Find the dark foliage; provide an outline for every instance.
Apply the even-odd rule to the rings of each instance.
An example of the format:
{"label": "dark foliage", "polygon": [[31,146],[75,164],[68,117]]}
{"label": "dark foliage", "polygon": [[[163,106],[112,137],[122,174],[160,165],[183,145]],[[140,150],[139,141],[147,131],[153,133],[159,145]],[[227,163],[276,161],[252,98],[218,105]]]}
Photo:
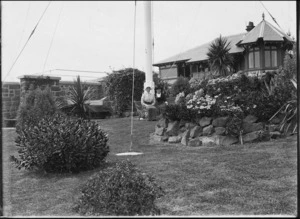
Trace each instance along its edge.
{"label": "dark foliage", "polygon": [[24,129],[17,131],[16,145],[19,149],[18,150],[19,158],[12,156],[13,161],[15,161],[17,168],[34,169],[41,169],[47,172],[75,172],[92,169],[100,166],[102,161],[103,161],[109,152],[109,148],[107,144],[108,138],[106,133],[101,130],[99,125],[94,122],[86,121],[82,119],[72,119],[61,114],[56,114],[53,116],[45,117],[38,122],[35,126],[30,126],[25,124]]}
{"label": "dark foliage", "polygon": [[[114,101],[114,110],[117,115],[121,116],[123,112],[131,108],[132,100],[132,94],[133,72],[133,68],[127,68],[115,72],[107,76],[105,81],[105,85],[107,89],[107,95],[110,100]],[[134,69],[134,100],[139,102],[143,92],[143,88],[145,79],[145,73],[137,69]]]}
{"label": "dark foliage", "polygon": [[181,77],[178,77],[176,81],[172,84],[171,89],[171,95],[174,97],[178,94],[182,92],[184,92],[186,96],[189,92],[190,94],[190,84],[188,79],[184,77],[180,76]]}
{"label": "dark foliage", "polygon": [[162,187],[158,186],[153,176],[145,174],[136,168],[129,160],[116,163],[113,167],[107,168],[96,174],[88,180],[81,190],[81,195],[74,208],[78,213],[85,215],[99,215],[130,216],[153,215],[160,215],[160,210],[155,204],[156,199],[160,197],[164,194]]}
{"label": "dark foliage", "polygon": [[90,100],[94,94],[94,91],[89,87],[82,83],[80,79],[80,76],[78,76],[76,80],[75,82],[74,80],[74,86],[72,86],[70,91],[69,98],[72,103],[72,105],[68,106],[71,110],[71,115],[75,115],[82,118],[86,118],[86,112],[85,105],[84,105],[86,101]]}
{"label": "dark foliage", "polygon": [[56,105],[53,97],[48,86],[46,89],[42,90],[39,87],[35,89],[34,90],[32,86],[31,88],[26,95],[24,100],[20,105],[18,110],[17,117],[16,130],[20,130],[24,129],[24,126],[33,126],[35,125],[45,116],[53,115],[56,111]]}
{"label": "dark foliage", "polygon": [[220,37],[210,44],[209,50],[207,54],[209,63],[212,71],[214,71],[218,74],[216,75],[225,76],[229,74],[234,62],[233,57],[229,52],[231,46],[229,42],[227,42],[227,39],[220,36]]}
{"label": "dark foliage", "polygon": [[158,76],[159,75],[155,73],[154,75],[153,73],[153,81],[155,85],[155,89],[159,89],[157,88],[161,89],[162,93],[164,93],[167,99],[169,97],[170,93],[169,88],[169,84],[165,81],[159,78]]}

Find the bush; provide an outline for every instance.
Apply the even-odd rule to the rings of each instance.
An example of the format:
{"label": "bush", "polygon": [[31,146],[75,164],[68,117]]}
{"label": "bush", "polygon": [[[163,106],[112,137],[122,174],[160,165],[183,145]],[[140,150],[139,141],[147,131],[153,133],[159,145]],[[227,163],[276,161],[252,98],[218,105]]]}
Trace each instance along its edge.
{"label": "bush", "polygon": [[129,161],[117,162],[114,167],[107,168],[96,174],[88,180],[81,190],[81,196],[73,209],[81,214],[90,215],[122,215],[126,216],[143,215],[159,215],[160,211],[155,204],[155,200],[163,195],[164,193],[161,187],[157,185],[153,176],[144,174],[140,171]]}
{"label": "bush", "polygon": [[172,84],[171,91],[172,96],[174,96],[174,97],[178,94],[182,92],[186,95],[189,93],[190,93],[190,87],[189,80],[186,78],[181,76],[179,77],[178,77],[176,81]]}
{"label": "bush", "polygon": [[[107,95],[110,100],[114,101],[114,112],[120,116],[128,109],[131,108],[132,100],[132,94],[133,72],[133,68],[127,68],[115,72],[107,76],[105,82],[105,86],[107,89]],[[134,77],[134,100],[139,102],[143,92],[143,88],[145,79],[145,73],[135,68]]]}
{"label": "bush", "polygon": [[94,90],[90,87],[89,87],[85,84],[81,82],[80,77],[81,76],[77,76],[77,78],[70,90],[70,93],[68,98],[72,103],[72,105],[68,106],[71,110],[71,113],[69,114],[74,115],[78,117],[85,118],[86,118],[87,115],[85,105],[84,105],[86,101],[92,99],[93,95],[95,95]]}
{"label": "bush", "polygon": [[163,116],[169,120],[172,121],[180,121],[181,119],[187,121],[196,121],[197,115],[197,111],[192,109],[188,109],[187,106],[183,105],[176,104],[172,104],[166,106]]}
{"label": "bush", "polygon": [[292,55],[287,52],[285,54],[284,60],[284,64],[283,68],[285,75],[288,79],[297,79],[297,47],[294,43],[293,48],[293,53]]}
{"label": "bush", "polygon": [[17,132],[16,143],[18,147],[19,158],[11,157],[16,164],[17,168],[33,169],[34,168],[41,169],[47,172],[75,172],[92,169],[98,167],[108,154],[109,150],[107,143],[108,139],[107,134],[103,132],[98,124],[80,119],[72,119],[57,113],[56,115],[43,118],[36,126],[29,126],[25,124],[25,126],[23,130]]}
{"label": "bush", "polygon": [[165,81],[160,78],[159,78],[157,73],[156,73],[154,74],[153,75],[153,81],[155,85],[155,89],[156,89],[160,88],[162,91],[162,93],[164,93],[167,99],[169,97],[170,93],[169,88],[169,84]]}
{"label": "bush", "polygon": [[50,91],[49,87],[45,88],[47,89],[42,90],[38,88],[34,90],[32,87],[26,95],[24,101],[20,104],[17,115],[17,120],[16,129],[18,130],[23,129],[26,124],[28,126],[35,125],[45,116],[53,115],[56,111],[56,105],[53,97]]}

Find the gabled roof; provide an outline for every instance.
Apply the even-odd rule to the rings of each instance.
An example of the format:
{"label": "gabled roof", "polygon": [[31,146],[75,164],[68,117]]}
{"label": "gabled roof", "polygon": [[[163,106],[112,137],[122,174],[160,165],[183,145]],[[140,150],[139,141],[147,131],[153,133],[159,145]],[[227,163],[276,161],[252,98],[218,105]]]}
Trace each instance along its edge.
{"label": "gabled roof", "polygon": [[268,22],[263,19],[260,23],[249,32],[247,34],[239,44],[240,45],[252,43],[258,42],[256,41],[260,38],[264,39],[262,40],[264,41],[284,41],[284,38],[288,40],[289,41],[293,41],[290,37],[278,29]]}
{"label": "gabled roof", "polygon": [[[157,65],[182,61],[187,61],[187,63],[191,62],[202,61],[208,60],[207,53],[210,46],[210,45],[214,40],[202,45],[186,51],[163,60],[158,62],[152,65]],[[231,48],[229,52],[230,53],[239,53],[244,51],[243,47],[238,47],[236,44],[241,41],[243,36],[247,34],[245,33],[241,33],[239,34],[228,36],[223,37],[226,38],[229,43],[230,41]]]}

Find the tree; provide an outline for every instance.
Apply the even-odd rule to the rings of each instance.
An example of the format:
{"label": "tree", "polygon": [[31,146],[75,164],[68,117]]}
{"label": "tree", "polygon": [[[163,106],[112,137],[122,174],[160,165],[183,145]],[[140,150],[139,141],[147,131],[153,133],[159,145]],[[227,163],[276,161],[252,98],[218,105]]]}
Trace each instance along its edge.
{"label": "tree", "polygon": [[234,61],[233,57],[230,53],[229,55],[230,46],[230,42],[227,42],[227,38],[223,38],[220,34],[220,37],[218,38],[210,44],[209,51],[207,54],[208,58],[208,60],[211,70],[217,73],[217,75],[225,76],[229,74],[231,69],[232,69]]}
{"label": "tree", "polygon": [[85,102],[91,99],[94,91],[89,87],[87,87],[83,84],[82,84],[80,80],[80,76],[78,76],[76,81],[74,81],[74,86],[72,86],[70,91],[69,98],[72,103],[72,111],[80,117],[85,118],[85,105],[84,107]]}

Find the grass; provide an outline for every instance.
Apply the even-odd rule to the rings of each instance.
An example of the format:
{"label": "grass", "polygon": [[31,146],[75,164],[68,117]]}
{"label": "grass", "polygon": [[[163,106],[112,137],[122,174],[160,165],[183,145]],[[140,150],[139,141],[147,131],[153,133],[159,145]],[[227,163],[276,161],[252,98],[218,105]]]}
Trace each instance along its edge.
{"label": "grass", "polygon": [[[193,148],[180,145],[172,145],[156,143],[149,141],[149,136],[154,130],[155,122],[139,121],[134,118],[133,141],[132,151],[143,152],[143,155],[133,156],[118,156],[114,154],[128,151],[130,144],[130,118],[99,120],[100,126],[109,133],[110,154],[106,160],[111,163],[124,159],[129,159],[145,172],[153,174],[167,193],[157,203],[162,210],[163,215],[178,216],[235,215],[290,215],[295,216],[297,212],[297,137],[293,136],[283,139],[261,143],[229,146],[201,147]],[[78,216],[72,209],[73,205],[79,194],[80,186],[85,183],[87,179],[100,169],[74,174],[51,174],[35,173],[24,170],[15,169],[9,161],[9,155],[18,153],[14,144],[15,131],[3,129],[3,158],[4,212],[6,216]]]}

